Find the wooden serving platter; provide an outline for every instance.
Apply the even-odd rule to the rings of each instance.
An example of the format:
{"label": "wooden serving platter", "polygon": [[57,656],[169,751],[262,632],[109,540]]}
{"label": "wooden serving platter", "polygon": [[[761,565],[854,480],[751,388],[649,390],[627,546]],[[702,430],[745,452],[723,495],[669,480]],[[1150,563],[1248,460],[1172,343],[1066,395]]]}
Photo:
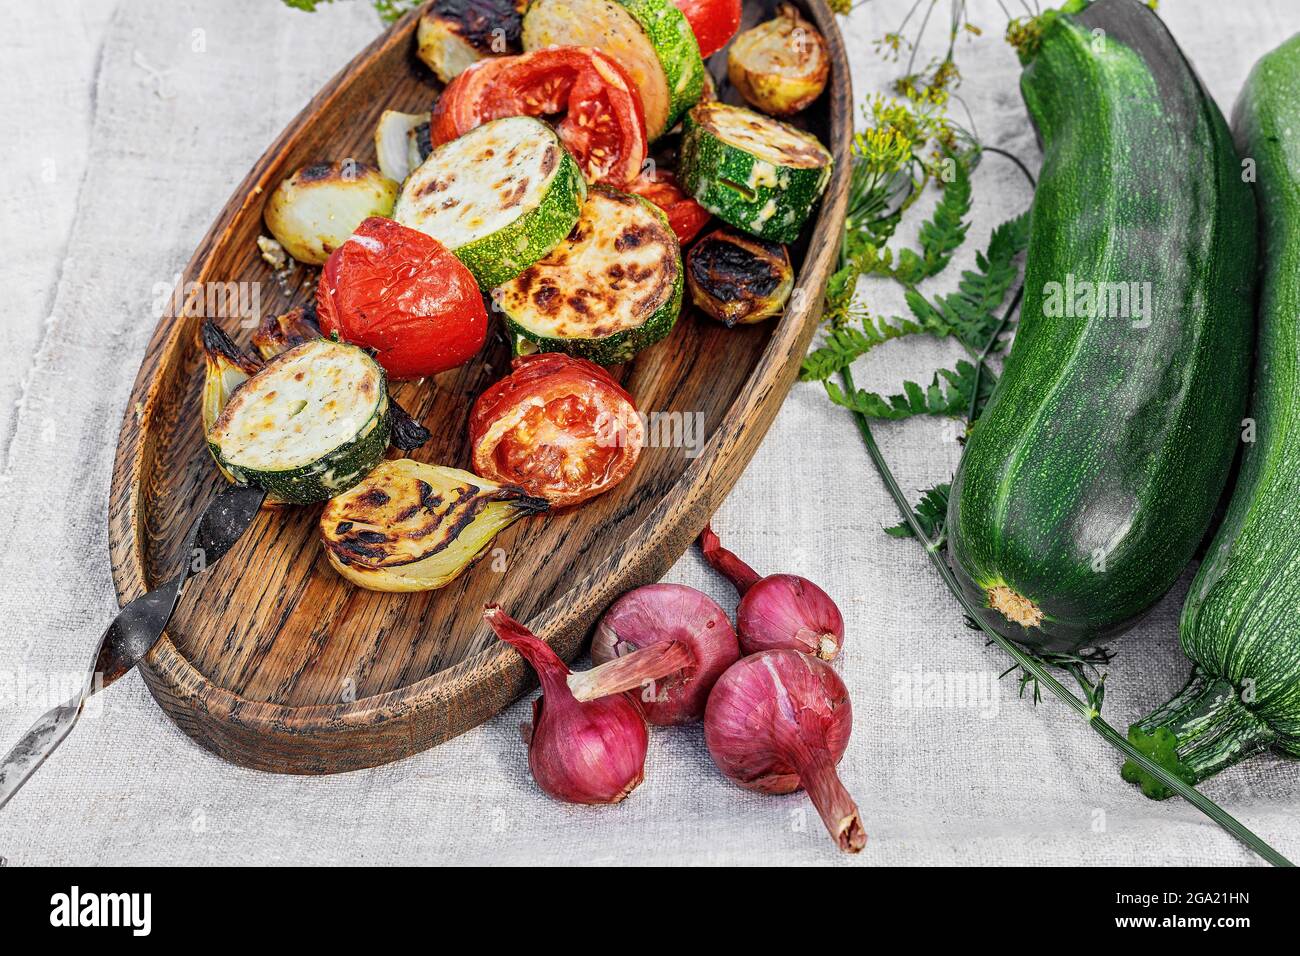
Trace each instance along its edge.
{"label": "wooden serving platter", "polygon": [[[616,371],[644,414],[676,412],[702,425],[702,447],[646,447],[629,479],[581,507],[519,522],[496,539],[497,550],[444,589],[410,595],[356,589],[331,570],[316,538],[320,506],[265,511],[222,563],[193,581],[166,633],[141,666],[148,686],[163,710],[191,737],[226,759],[254,768],[285,773],[332,773],[382,764],[434,746],[489,718],[530,688],[534,678],[519,656],[497,641],[480,617],[484,602],[495,601],[547,639],[566,660],[577,655],[599,614],[623,591],[658,579],[693,540],[749,461],[792,384],[819,318],[822,291],[838,247],[847,199],[853,97],[842,38],[824,0],[803,0],[801,6],[827,39],[832,61],[829,90],[799,120],[833,150],[837,166],[817,215],[792,253],[799,270],[791,308],[780,320],[729,330],[687,306],[672,335]],[[110,501],[110,549],[115,586],[122,604],[159,583],[180,566],[188,524],[224,483],[204,447],[198,407],[204,366],[198,336],[201,318],[186,313],[161,320],[144,355],[120,433]],[[310,162],[352,157],[373,162],[373,128],[383,109],[426,110],[439,86],[415,55],[416,16],[412,13],[379,37],[323,88],[263,155],[217,218],[183,274],[197,283],[260,282],[262,313],[274,314],[311,300],[318,271],[298,265],[290,283],[279,283],[257,252],[264,199],[284,176]],[[508,346],[497,331],[477,360],[459,369],[394,389],[396,398],[435,434],[415,458],[468,468],[467,417],[475,396],[508,370]],[[777,0],[745,1],[745,27],[771,16]],[[252,331],[227,318],[222,326],[246,347]],[[710,63],[726,100],[725,52]]]}

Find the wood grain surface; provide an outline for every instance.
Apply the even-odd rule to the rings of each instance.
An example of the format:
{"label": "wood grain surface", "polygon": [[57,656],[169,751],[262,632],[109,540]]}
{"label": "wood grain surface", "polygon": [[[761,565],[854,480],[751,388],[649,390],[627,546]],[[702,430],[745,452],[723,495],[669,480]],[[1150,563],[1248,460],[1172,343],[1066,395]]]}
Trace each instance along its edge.
{"label": "wood grain surface", "polygon": [[[632,475],[614,490],[579,507],[518,523],[496,539],[497,551],[442,590],[411,594],[376,593],[349,585],[329,567],[316,538],[320,507],[265,510],[222,563],[190,585],[164,637],[141,666],[154,698],[188,735],[224,758],[258,769],[290,773],[332,773],[385,763],[436,745],[488,719],[535,683],[519,655],[498,643],[480,617],[484,602],[495,601],[547,639],[566,660],[577,655],[600,613],[623,591],[658,579],[686,549],[744,469],[788,392],[818,321],[822,290],[836,253],[847,200],[852,94],[843,43],[824,0],[802,4],[826,38],[833,58],[829,90],[799,119],[834,152],[837,167],[812,226],[792,252],[800,269],[791,307],[780,320],[729,330],[687,306],[671,336],[616,371],[643,413],[703,424],[703,447],[646,447]],[[111,490],[110,545],[114,582],[122,604],[163,580],[188,556],[180,553],[189,524],[223,482],[205,450],[198,411],[204,364],[198,338],[201,308],[161,320],[147,348],[121,429]],[[287,283],[276,278],[257,251],[263,201],[280,179],[306,163],[351,157],[373,162],[373,129],[382,110],[427,111],[439,85],[414,55],[416,18],[409,14],[368,47],[314,97],[251,170],[192,257],[182,282],[258,282],[264,315],[311,300],[318,272],[298,265]],[[394,389],[396,398],[435,435],[414,457],[440,464],[468,467],[467,418],[474,397],[508,370],[509,350],[498,326],[479,358],[462,368]],[[746,26],[770,15],[776,0],[746,4]],[[218,320],[244,346],[252,333],[237,317]],[[725,77],[725,53],[710,62],[715,77]]]}

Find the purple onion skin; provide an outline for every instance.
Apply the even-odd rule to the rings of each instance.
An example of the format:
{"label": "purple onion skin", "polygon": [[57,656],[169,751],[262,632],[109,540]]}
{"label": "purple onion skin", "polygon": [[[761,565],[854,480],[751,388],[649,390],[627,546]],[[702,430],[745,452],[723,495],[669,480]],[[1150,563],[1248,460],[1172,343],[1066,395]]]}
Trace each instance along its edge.
{"label": "purple onion skin", "polygon": [[859,852],[867,841],[858,809],[834,769],[846,750],[852,727],[851,703],[845,686],[830,664],[792,649],[765,650],[738,660],[716,683],[709,699],[705,717],[705,742],[715,763],[724,774],[744,788],[775,794],[785,794],[800,789],[806,790],[836,844],[846,852]]}
{"label": "purple onion skin", "polygon": [[747,590],[737,609],[737,625],[742,652],[747,655],[770,649],[789,648],[829,661],[838,655],[844,639],[844,622],[840,611],[828,594],[808,579],[791,574],[774,574],[760,579]]}
{"label": "purple onion skin", "polygon": [[567,682],[568,668],[551,647],[495,605],[486,605],[484,616],[499,638],[514,647],[536,671],[544,693],[534,701],[531,733],[525,733],[530,768],[538,787],[555,799],[578,804],[608,804],[620,802],[643,781],[648,739],[646,724],[636,706],[623,693],[586,702],[576,700]]}
{"label": "purple onion skin", "polygon": [[621,695],[578,704],[555,686],[535,701],[532,738],[529,748],[529,767],[538,786],[553,799],[580,804],[611,804],[620,802],[643,781],[648,739],[646,724],[630,702]]}
{"label": "purple onion skin", "polygon": [[718,679],[740,656],[740,645],[725,611],[715,601],[696,589],[676,584],[653,584],[630,591],[615,602],[600,621],[592,641],[591,656],[595,666],[663,641],[677,640],[689,645],[696,659],[696,667],[659,680],[637,696],[647,722],[662,726],[683,724],[702,719],[710,692]]}

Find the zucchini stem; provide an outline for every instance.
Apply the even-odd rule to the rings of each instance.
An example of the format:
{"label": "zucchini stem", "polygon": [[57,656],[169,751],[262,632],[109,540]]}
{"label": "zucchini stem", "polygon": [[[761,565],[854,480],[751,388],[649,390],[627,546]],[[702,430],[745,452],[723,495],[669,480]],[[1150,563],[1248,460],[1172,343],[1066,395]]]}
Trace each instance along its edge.
{"label": "zucchini stem", "polygon": [[[1178,776],[1142,752],[1100,716],[1091,703],[1080,698],[1063,686],[1038,659],[995,631],[984,622],[978,610],[963,592],[947,563],[934,547],[879,449],[866,416],[857,412],[851,412],[872,462],[916,540],[922,544],[931,564],[972,621],[996,644],[1012,657],[1043,686],[1085,720],[1095,732],[1155,780],[1185,799],[1231,835],[1274,866],[1293,866],[1290,861],[1243,824]],[[850,368],[840,370],[841,379],[849,395],[856,391]]]}
{"label": "zucchini stem", "polygon": [[[1141,751],[1189,785],[1193,785],[1247,757],[1267,749],[1277,740],[1278,734],[1244,703],[1237,689],[1228,681],[1207,675],[1196,667],[1185,686],[1173,699],[1129,728],[1128,739]],[[1140,785],[1144,794],[1154,799],[1165,799],[1174,792],[1146,772],[1144,767],[1130,759],[1123,766],[1121,774],[1126,781]]]}

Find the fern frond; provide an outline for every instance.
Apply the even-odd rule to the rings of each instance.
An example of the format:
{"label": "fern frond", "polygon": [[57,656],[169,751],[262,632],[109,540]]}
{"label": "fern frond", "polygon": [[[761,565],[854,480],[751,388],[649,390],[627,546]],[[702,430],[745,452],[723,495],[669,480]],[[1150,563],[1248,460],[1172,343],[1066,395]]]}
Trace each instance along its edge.
{"label": "fern frond", "polygon": [[954,336],[973,354],[982,351],[1000,327],[1003,319],[996,314],[1018,274],[1016,258],[1028,244],[1028,216],[1026,212],[999,225],[991,235],[988,247],[976,257],[976,269],[963,272],[956,292],[927,299],[914,289],[909,289],[905,297],[915,319],[928,332],[938,337]]}
{"label": "fern frond", "polygon": [[925,331],[919,324],[897,317],[891,319],[863,315],[861,329],[848,326],[834,329],[828,333],[823,345],[815,349],[805,358],[800,374],[801,379],[806,381],[825,380],[843,368],[848,366],[871,349],[889,340]]}
{"label": "fern frond", "polygon": [[945,186],[931,218],[922,224],[919,235],[920,252],[905,248],[899,251],[895,258],[896,263],[887,269],[887,273],[906,285],[913,286],[940,273],[947,266],[955,252],[965,240],[969,224],[966,220],[971,208],[971,185],[969,160],[955,153],[952,158],[955,175]]}
{"label": "fern frond", "polygon": [[988,369],[977,375],[976,365],[961,359],[954,369],[939,369],[927,388],[910,381],[903,382],[903,393],[886,396],[860,389],[850,394],[845,393],[835,382],[824,382],[829,397],[837,404],[873,419],[900,420],[920,415],[943,416],[966,416],[973,403],[977,413],[984,405],[996,382],[996,376]]}
{"label": "fern frond", "polygon": [[[931,541],[936,541],[942,537],[949,501],[950,483],[942,483],[923,491],[921,499],[914,508],[915,517],[922,530]],[[884,528],[885,533],[891,536],[900,538],[915,537],[911,528],[905,521],[895,525]]]}

